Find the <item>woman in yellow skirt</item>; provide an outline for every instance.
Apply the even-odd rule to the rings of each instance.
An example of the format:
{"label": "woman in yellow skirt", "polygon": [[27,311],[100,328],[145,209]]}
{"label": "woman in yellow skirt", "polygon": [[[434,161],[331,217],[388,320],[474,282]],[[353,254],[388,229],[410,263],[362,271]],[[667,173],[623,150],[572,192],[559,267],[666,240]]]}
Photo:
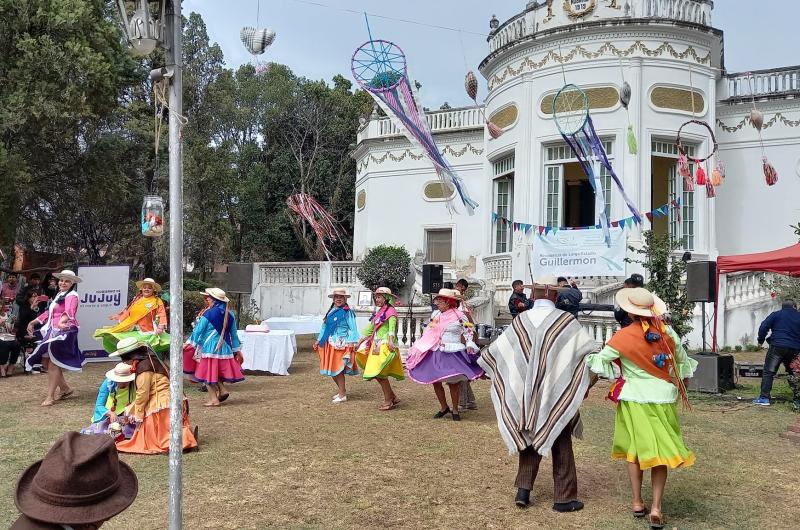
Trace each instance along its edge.
{"label": "woman in yellow skirt", "polygon": [[373,294],[375,306],[379,308],[371,318],[369,324],[362,333],[363,337],[357,349],[356,360],[363,373],[363,378],[368,381],[377,380],[381,387],[384,397],[383,403],[379,406],[379,410],[386,411],[394,409],[400,403],[387,378],[391,377],[398,381],[405,379],[404,371],[397,342],[397,326],[398,322],[397,313],[394,306],[395,296],[388,287],[379,287]]}
{"label": "woman in yellow skirt", "polygon": [[336,288],[329,296],[332,300],[332,304],[327,312],[317,339],[314,344],[314,349],[320,357],[320,374],[332,377],[338,388],[338,392],[333,398],[333,403],[338,404],[347,401],[345,381],[345,375],[358,375],[358,369],[355,364],[355,357],[354,352],[360,338],[356,323],[355,312],[347,305],[347,300],[350,296],[344,288]]}
{"label": "woman in yellow skirt", "polygon": [[617,404],[612,454],[613,458],[627,461],[633,497],[632,508],[634,517],[641,518],[648,514],[642,498],[643,470],[651,469],[653,499],[649,514],[650,527],[657,530],[664,527],[662,500],[669,469],[689,467],[695,462],[695,454],[684,445],[677,413],[677,402],[679,395],[688,406],[684,382],[693,376],[697,362],[688,356],[674,330],[665,324],[662,317],[666,312],[666,303],[644,288],[627,288],[619,291],[616,297],[618,305],[632,317],[633,323],[617,332],[600,353],[588,355],[586,361],[591,370],[616,382],[612,385],[608,398]]}

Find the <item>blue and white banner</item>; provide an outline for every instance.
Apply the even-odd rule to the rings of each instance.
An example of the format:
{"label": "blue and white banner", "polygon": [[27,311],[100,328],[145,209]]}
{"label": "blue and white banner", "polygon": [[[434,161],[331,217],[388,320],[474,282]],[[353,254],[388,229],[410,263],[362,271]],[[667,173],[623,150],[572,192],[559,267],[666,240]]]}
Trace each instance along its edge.
{"label": "blue and white banner", "polygon": [[590,276],[625,276],[626,238],[625,230],[613,227],[610,231],[610,246],[606,241],[602,230],[559,231],[555,233],[543,234],[535,233],[531,261],[532,269],[535,277],[548,276],[546,275],[571,277]]}
{"label": "blue and white banner", "polygon": [[109,320],[109,316],[118,313],[127,307],[128,297],[129,266],[87,266],[79,268],[78,274],[83,280],[78,286],[80,301],[77,314],[77,319],[80,325],[79,338],[79,347],[89,359],[96,359],[107,358],[108,354],[103,349],[101,344],[93,338],[94,332],[98,328],[115,324],[115,321]]}

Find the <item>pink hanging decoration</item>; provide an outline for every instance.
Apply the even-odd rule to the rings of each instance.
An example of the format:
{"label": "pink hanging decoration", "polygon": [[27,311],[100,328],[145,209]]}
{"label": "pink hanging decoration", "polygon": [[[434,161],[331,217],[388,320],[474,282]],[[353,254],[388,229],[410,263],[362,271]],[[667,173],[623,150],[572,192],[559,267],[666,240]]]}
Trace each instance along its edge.
{"label": "pink hanging decoration", "polygon": [[340,240],[338,231],[335,225],[336,221],[312,196],[300,193],[288,197],[286,201],[287,206],[296,214],[308,222],[314,231],[326,252],[326,254],[328,250],[324,240],[335,241]]}
{"label": "pink hanging decoration", "polygon": [[707,176],[702,164],[698,160],[694,160],[697,167],[695,180],[696,180],[697,185],[701,186],[705,186],[707,181]]}
{"label": "pink hanging decoration", "polygon": [[707,180],[705,185],[707,198],[714,198],[716,195],[715,188],[711,182],[710,180]]}
{"label": "pink hanging decoration", "polygon": [[776,184],[778,180],[778,174],[776,170],[772,164],[768,160],[765,155],[762,159],[762,163],[764,175],[768,186],[772,186]]}
{"label": "pink hanging decoration", "polygon": [[691,172],[689,167],[688,160],[685,154],[681,153],[678,159],[678,173],[685,178],[691,178]]}
{"label": "pink hanging decoration", "polygon": [[721,160],[717,160],[715,168],[712,172],[711,182],[714,187],[717,187],[721,185],[725,178],[725,168],[724,164]]}
{"label": "pink hanging decoration", "polygon": [[472,71],[469,71],[466,76],[465,81],[465,89],[469,97],[475,102],[477,98],[478,86],[478,81],[475,75]]}
{"label": "pink hanging decoration", "polygon": [[490,121],[487,121],[487,125],[488,131],[490,135],[493,139],[497,139],[503,135],[504,131],[499,127]]}

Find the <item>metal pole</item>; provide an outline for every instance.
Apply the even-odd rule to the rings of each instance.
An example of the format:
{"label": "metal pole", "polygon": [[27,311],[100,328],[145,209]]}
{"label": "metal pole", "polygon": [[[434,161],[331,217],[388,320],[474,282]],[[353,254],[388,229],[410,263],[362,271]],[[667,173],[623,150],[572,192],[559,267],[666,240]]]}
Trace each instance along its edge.
{"label": "metal pole", "polygon": [[169,201],[170,243],[170,424],[168,514],[170,530],[182,530],[182,471],[183,389],[183,362],[182,355],[183,331],[183,192],[181,124],[178,118],[182,113],[182,27],[181,0],[162,0],[167,2],[166,21],[167,65],[173,72],[169,94]]}

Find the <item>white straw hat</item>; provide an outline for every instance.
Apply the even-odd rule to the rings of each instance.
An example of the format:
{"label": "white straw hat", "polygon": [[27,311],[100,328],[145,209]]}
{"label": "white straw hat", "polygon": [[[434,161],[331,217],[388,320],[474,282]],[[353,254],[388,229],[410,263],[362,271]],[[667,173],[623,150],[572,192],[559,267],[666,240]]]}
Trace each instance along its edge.
{"label": "white straw hat", "polygon": [[83,279],[78,276],[71,270],[66,269],[59,273],[54,273],[53,276],[59,279],[63,279],[71,281],[74,283],[81,283]]}
{"label": "white straw hat", "polygon": [[333,288],[332,293],[328,295],[328,298],[333,298],[337,296],[341,296],[347,298],[349,298],[351,295],[347,293],[347,290],[343,288]]}
{"label": "white straw hat", "polygon": [[624,310],[630,314],[647,317],[661,316],[667,313],[667,306],[665,302],[656,295],[644,288],[624,288],[617,292],[616,297],[617,304]]}
{"label": "white straw hat", "polygon": [[215,287],[205,289],[205,293],[215,299],[226,303],[230,301],[223,290]]}
{"label": "white straw hat", "polygon": [[445,298],[455,300],[460,302],[463,298],[460,292],[454,289],[449,289],[443,288],[434,296],[434,300],[438,298]]}
{"label": "white straw hat", "polygon": [[106,378],[112,381],[119,383],[131,382],[135,380],[136,375],[131,366],[125,363],[118,363],[113,369],[106,372]]}
{"label": "white straw hat", "polygon": [[160,292],[162,289],[161,285],[157,283],[154,279],[150,278],[146,278],[136,282],[136,285],[139,290],[141,290],[144,284],[151,284],[155,292]]}

